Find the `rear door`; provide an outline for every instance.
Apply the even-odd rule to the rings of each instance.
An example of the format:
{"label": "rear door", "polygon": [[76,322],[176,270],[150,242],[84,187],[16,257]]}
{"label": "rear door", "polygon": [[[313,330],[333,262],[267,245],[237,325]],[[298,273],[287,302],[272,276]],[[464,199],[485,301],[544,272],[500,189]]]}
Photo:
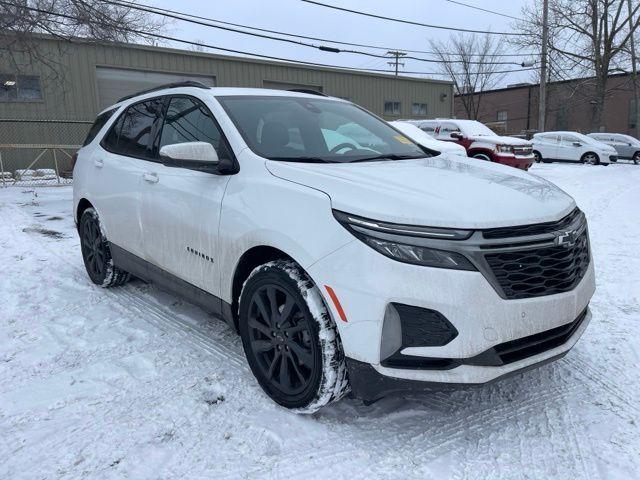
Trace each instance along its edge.
{"label": "rear door", "polygon": [[143,256],[142,239],[139,218],[141,197],[140,192],[141,176],[145,167],[146,160],[151,155],[150,141],[159,125],[162,100],[156,98],[133,104],[125,109],[114,123],[101,142],[100,147],[95,149],[91,159],[92,176],[90,189],[93,201],[104,224],[108,240],[112,243],[138,256]]}
{"label": "rear door", "polygon": [[[222,201],[230,176],[213,174],[184,168],[168,167],[156,161],[149,161],[142,175],[142,196],[141,223],[147,261],[180,278],[217,296],[219,288],[218,249],[218,230]],[[168,98],[164,118],[164,123],[156,139],[156,153],[162,146],[180,143],[199,141],[211,143],[216,150],[220,159],[233,158],[231,150],[211,112],[203,102],[191,96],[177,95]]]}
{"label": "rear door", "polygon": [[558,151],[559,136],[552,134],[545,134],[543,135],[537,135],[534,140],[534,146],[537,151],[539,151],[543,159],[551,159],[549,160],[557,159]]}

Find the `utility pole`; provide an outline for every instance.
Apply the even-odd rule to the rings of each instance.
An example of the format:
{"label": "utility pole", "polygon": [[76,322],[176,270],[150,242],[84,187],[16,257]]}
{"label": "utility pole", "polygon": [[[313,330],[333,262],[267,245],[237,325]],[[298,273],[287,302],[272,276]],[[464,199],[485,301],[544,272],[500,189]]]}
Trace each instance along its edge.
{"label": "utility pole", "polygon": [[[637,67],[635,47],[635,35],[630,35],[630,46],[632,65],[632,81],[635,112],[635,137],[640,139],[640,114],[639,95],[637,81]],[[631,31],[633,31],[634,25],[632,14],[633,14],[632,1],[628,0],[629,22],[629,27]]]}
{"label": "utility pole", "polygon": [[548,38],[549,34],[548,17],[549,9],[548,0],[543,0],[543,14],[542,37],[541,66],[539,92],[539,108],[538,131],[545,132],[546,114],[547,73],[548,51]]}
{"label": "utility pole", "polygon": [[395,67],[395,76],[398,76],[399,71],[399,67],[400,65],[404,67],[404,62],[400,62],[399,59],[407,55],[407,53],[399,51],[388,51],[387,54],[393,56],[394,60],[390,62],[386,62],[388,63],[388,65]]}

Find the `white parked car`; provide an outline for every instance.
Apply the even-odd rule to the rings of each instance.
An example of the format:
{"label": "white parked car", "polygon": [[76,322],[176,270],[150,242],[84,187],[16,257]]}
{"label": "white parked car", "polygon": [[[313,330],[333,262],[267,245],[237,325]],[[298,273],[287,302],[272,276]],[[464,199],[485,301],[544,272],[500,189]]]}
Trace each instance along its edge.
{"label": "white parked car", "polygon": [[74,209],[85,266],[91,281],[106,288],[124,284],[132,275],[170,290],[226,320],[240,335],[249,366],[262,388],[276,403],[301,412],[312,412],[352,391],[354,395],[370,402],[389,392],[437,384],[481,384],[561,357],[577,342],[590,321],[589,305],[595,286],[586,219],[571,197],[544,179],[504,166],[455,156],[434,156],[380,119],[347,101],[309,94],[257,89],[211,88],[188,81],[132,96],[100,113],[78,156],[74,171]]}
{"label": "white parked car", "polygon": [[538,162],[566,161],[586,163],[597,165],[607,165],[618,160],[617,153],[615,149],[586,135],[575,132],[568,132],[560,131],[558,132],[552,132],[538,133],[533,136],[533,141],[534,154]]}
{"label": "white parked car", "polygon": [[606,144],[612,147],[616,150],[619,159],[632,160],[636,164],[640,163],[640,140],[637,139],[629,135],[612,133],[592,133],[587,135],[598,141]]}
{"label": "white parked car", "polygon": [[409,138],[422,146],[440,153],[445,153],[467,157],[466,149],[462,146],[452,142],[446,142],[435,139],[415,125],[405,121],[391,121],[390,124]]}

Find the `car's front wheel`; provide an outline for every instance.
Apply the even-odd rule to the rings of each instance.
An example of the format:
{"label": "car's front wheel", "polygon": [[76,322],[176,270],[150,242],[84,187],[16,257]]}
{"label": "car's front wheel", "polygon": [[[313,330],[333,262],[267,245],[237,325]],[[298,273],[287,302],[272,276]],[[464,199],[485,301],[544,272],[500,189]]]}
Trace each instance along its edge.
{"label": "car's front wheel", "polygon": [[297,410],[302,413],[313,413],[323,406],[344,396],[349,391],[345,360],[336,326],[328,312],[318,289],[305,272],[294,261],[278,260],[260,266],[251,273],[242,290],[239,305],[239,328],[244,350],[251,369],[262,388],[274,401],[285,407]]}
{"label": "car's front wheel", "polygon": [[634,164],[638,165],[636,164],[640,163],[640,151],[635,153],[632,159],[634,163]]}
{"label": "car's front wheel", "polygon": [[478,154],[474,154],[473,157],[474,158],[486,161],[491,161],[491,159],[489,156],[489,155],[482,153],[476,153]]}
{"label": "car's front wheel", "polygon": [[86,270],[92,282],[103,287],[109,287],[121,285],[129,280],[129,274],[115,266],[111,254],[109,246],[100,224],[100,220],[98,215],[94,208],[88,208],[82,213],[79,224],[79,232],[81,244],[81,250]]}
{"label": "car's front wheel", "polygon": [[600,164],[600,160],[597,154],[596,154],[592,152],[588,152],[583,155],[581,159],[581,163],[585,163],[594,165],[598,165]]}

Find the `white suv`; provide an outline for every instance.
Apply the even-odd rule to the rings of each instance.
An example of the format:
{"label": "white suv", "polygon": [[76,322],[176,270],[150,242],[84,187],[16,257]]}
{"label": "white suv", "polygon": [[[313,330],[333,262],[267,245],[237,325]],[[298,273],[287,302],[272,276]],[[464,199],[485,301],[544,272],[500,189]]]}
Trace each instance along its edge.
{"label": "white suv", "polygon": [[538,133],[534,135],[532,140],[534,153],[537,162],[565,161],[587,163],[597,165],[606,165],[617,161],[618,157],[617,151],[612,147],[585,135],[575,132],[568,132],[561,131],[557,132],[552,132]]}
{"label": "white suv", "polygon": [[[178,84],[127,98],[100,114],[79,154],[74,173],[74,208],[85,265],[92,282],[105,287],[121,285],[132,275],[157,284],[222,317],[239,332],[250,368],[266,393],[280,405],[310,413],[351,391],[356,396],[370,402],[389,392],[424,386],[483,383],[563,356],[579,339],[590,320],[588,305],[594,290],[594,272],[585,217],[569,196],[549,182],[515,169],[456,156],[433,155],[378,118],[348,101],[309,94],[255,89],[215,88]],[[366,147],[348,136],[349,130],[370,133]]]}

